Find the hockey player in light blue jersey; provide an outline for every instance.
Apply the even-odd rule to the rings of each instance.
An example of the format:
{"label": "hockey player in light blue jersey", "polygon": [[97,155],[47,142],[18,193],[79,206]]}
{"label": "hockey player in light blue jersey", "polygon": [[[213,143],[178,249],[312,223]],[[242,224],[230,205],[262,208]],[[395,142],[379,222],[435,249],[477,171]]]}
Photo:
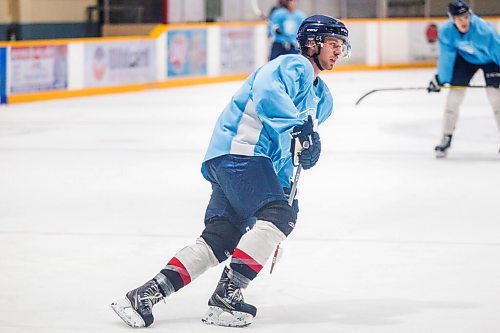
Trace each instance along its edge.
{"label": "hockey player in light blue jersey", "polygon": [[305,17],[301,11],[297,9],[298,0],[284,0],[281,7],[277,9],[270,15],[268,25],[269,33],[272,38],[274,38],[271,48],[270,61],[281,55],[288,54],[296,54],[300,53],[297,43],[296,37],[298,29]]}
{"label": "hockey player in light blue jersey", "polygon": [[350,50],[347,29],[343,23],[329,16],[315,15],[306,19],[299,29],[297,37],[301,48],[301,54],[282,56],[266,64],[252,73],[233,97],[218,119],[202,167],[202,174],[211,183],[212,193],[204,218],[205,228],[194,244],[181,249],[155,277],[139,287],[128,292],[125,298],[113,303],[111,308],[131,327],[150,326],[154,320],[151,308],[160,300],[184,287],[208,269],[230,258],[230,264],[223,269],[222,275],[212,296],[208,301],[209,309],[201,321],[215,325],[241,327],[250,325],[256,314],[256,307],[244,301],[242,291],[256,277],[276,248],[293,230],[297,218],[298,208],[296,199],[291,207],[287,201],[295,162],[306,170],[315,166],[319,159],[321,151],[321,141],[316,127],[329,117],[333,108],[333,98],[328,88],[318,75],[322,70],[331,70],[339,57],[348,57]]}
{"label": "hockey player in light blue jersey", "polygon": [[[438,36],[439,44],[438,73],[429,85],[429,91],[440,91],[441,85],[462,86],[468,86],[471,79],[478,69],[482,69],[487,86],[486,90],[488,98],[493,109],[497,125],[500,131],[500,93],[499,89],[500,79],[500,36],[494,27],[473,13],[464,1],[452,1],[447,8],[450,19],[440,27]],[[459,112],[459,108],[465,96],[465,88],[454,88],[449,91],[445,108],[443,127],[443,135],[442,142],[434,148],[438,158],[445,157],[450,147]]]}

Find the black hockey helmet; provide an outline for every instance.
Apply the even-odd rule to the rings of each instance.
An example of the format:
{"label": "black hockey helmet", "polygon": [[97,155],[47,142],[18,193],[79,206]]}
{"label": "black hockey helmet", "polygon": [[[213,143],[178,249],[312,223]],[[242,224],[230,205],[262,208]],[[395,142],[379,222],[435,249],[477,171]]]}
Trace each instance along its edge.
{"label": "black hockey helmet", "polygon": [[448,15],[451,17],[457,16],[466,13],[470,13],[470,9],[468,5],[468,4],[461,0],[457,0],[457,1],[450,2],[448,6]]}

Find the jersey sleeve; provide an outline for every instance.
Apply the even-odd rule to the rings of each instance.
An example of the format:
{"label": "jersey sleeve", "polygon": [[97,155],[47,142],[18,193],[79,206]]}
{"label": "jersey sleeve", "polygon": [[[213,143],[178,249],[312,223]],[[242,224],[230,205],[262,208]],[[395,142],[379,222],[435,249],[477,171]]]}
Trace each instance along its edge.
{"label": "jersey sleeve", "polygon": [[490,23],[486,22],[485,21],[486,28],[488,31],[489,38],[488,49],[491,53],[491,57],[494,62],[498,65],[500,65],[500,35],[494,27]]}
{"label": "jersey sleeve", "polygon": [[316,95],[323,96],[322,97],[318,104],[316,117],[318,121],[318,124],[321,124],[329,118],[333,111],[333,99],[332,95],[325,82],[318,77],[319,82],[319,86],[320,86]]}
{"label": "jersey sleeve", "polygon": [[457,51],[450,39],[450,35],[448,27],[441,29],[438,37],[439,43],[438,70],[438,77],[439,83],[443,84],[447,83],[451,83],[453,76],[453,70],[457,54]]}
{"label": "jersey sleeve", "polygon": [[266,130],[275,132],[280,135],[290,130],[294,126],[303,123],[303,118],[294,104],[294,100],[299,98],[301,94],[308,95],[312,86],[313,77],[312,68],[307,67],[305,63],[306,59],[301,57],[286,57],[275,66],[264,66],[260,72],[256,75],[252,91],[256,112],[263,124]]}
{"label": "jersey sleeve", "polygon": [[283,19],[282,8],[277,8],[279,9],[274,10],[270,17],[269,16],[268,29],[269,36],[276,37],[276,29],[278,29],[282,30],[281,23]]}

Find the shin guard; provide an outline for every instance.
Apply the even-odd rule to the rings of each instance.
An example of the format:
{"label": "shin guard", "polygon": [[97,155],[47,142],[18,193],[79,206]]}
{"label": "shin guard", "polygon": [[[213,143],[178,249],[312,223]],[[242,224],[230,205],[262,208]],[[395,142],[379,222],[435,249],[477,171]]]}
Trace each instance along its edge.
{"label": "shin guard", "polygon": [[185,286],[198,277],[209,268],[215,266],[219,263],[212,250],[208,245],[203,238],[199,237],[194,244],[186,247],[181,250],[170,260],[165,268],[161,272],[171,283],[175,291],[176,291]]}
{"label": "shin guard", "polygon": [[235,250],[232,257],[230,267],[235,271],[244,276],[250,280],[253,280],[261,270],[269,258],[273,253],[277,245],[286,238],[285,234],[281,231],[271,222],[260,220],[257,221],[254,227],[242,237]]}
{"label": "shin guard", "polygon": [[487,87],[489,88],[486,88],[486,91],[489,101],[494,113],[494,115],[499,132],[500,130],[500,88],[491,87]]}
{"label": "shin guard", "polygon": [[448,94],[445,108],[443,124],[443,135],[452,135],[454,131],[459,114],[459,109],[464,99],[465,95],[465,89],[451,89]]}

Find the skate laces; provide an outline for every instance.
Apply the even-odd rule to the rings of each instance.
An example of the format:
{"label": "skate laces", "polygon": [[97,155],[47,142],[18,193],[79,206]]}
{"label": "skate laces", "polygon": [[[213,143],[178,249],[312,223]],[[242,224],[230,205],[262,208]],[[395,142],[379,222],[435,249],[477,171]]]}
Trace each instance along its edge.
{"label": "skate laces", "polygon": [[147,284],[146,289],[139,293],[138,298],[142,306],[144,306],[148,308],[152,308],[153,306],[159,302],[164,298],[160,291],[159,292],[159,288],[158,284],[153,281]]}
{"label": "skate laces", "polygon": [[226,293],[227,297],[228,300],[232,302],[234,301],[239,302],[244,302],[243,293],[242,295],[241,289],[231,282],[230,281],[227,285]]}

